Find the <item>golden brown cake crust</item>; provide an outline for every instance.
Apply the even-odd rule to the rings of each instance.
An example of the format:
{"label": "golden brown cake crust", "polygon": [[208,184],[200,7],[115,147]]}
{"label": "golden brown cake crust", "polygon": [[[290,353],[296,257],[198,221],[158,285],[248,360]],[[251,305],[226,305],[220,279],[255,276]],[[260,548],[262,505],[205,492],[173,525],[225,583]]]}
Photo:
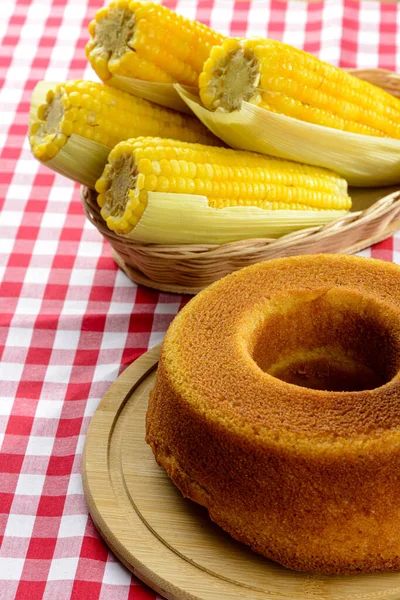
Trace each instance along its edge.
{"label": "golden brown cake crust", "polygon": [[[275,260],[250,267],[221,280],[193,299],[173,322],[165,339],[155,386],[151,396],[147,420],[147,437],[156,457],[183,493],[208,508],[211,517],[235,538],[251,545],[254,550],[291,568],[324,573],[351,573],[400,569],[400,268],[388,263],[347,256],[319,255]],[[303,378],[317,388],[322,380],[334,389],[348,384],[351,391],[327,391],[300,387]]]}

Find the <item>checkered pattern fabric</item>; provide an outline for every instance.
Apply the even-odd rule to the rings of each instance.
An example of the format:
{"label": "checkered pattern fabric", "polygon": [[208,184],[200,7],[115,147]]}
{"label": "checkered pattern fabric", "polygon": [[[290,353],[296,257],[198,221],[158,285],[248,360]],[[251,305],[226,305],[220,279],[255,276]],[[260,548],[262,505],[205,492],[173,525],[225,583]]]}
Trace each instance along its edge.
{"label": "checkered pattern fabric", "polygon": [[[116,267],[108,245],[84,218],[77,185],[47,170],[31,157],[26,137],[30,93],[38,79],[61,81],[68,78],[93,77],[84,57],[87,25],[102,0],[9,0],[0,4],[0,332],[0,600],[79,600],[149,600],[157,597],[118,563],[100,539],[87,512],[80,476],[82,449],[89,422],[103,394],[126,366],[149,348],[160,342],[168,325],[186,299],[134,286]],[[400,71],[400,5],[336,0],[310,4],[269,0],[168,0],[165,4],[183,14],[200,20],[225,33],[270,36],[303,48],[343,67],[382,67]],[[400,235],[362,253],[366,255],[400,263]]]}

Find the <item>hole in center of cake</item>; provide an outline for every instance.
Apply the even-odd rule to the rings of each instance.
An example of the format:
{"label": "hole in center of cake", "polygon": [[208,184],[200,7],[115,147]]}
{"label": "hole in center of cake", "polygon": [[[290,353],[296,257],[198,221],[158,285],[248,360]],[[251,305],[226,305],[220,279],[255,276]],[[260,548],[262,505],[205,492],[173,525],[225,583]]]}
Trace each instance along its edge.
{"label": "hole in center of cake", "polygon": [[319,390],[348,392],[374,389],[390,381],[400,370],[400,315],[387,306],[361,294],[338,288],[316,292],[295,293],[269,302],[266,313],[253,333],[249,348],[253,359],[262,370],[279,379],[295,385]]}

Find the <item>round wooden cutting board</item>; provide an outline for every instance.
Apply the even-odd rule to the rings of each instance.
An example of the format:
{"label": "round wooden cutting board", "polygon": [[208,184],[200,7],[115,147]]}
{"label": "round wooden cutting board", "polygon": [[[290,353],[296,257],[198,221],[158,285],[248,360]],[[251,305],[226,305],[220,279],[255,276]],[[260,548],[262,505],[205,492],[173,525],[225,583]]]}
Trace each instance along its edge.
{"label": "round wooden cutting board", "polygon": [[356,600],[398,600],[400,596],[400,573],[330,577],[290,571],[255,554],[245,546],[233,540],[211,521],[203,508],[184,498],[155,461],[150,448],[145,442],[145,417],[149,393],[153,386],[160,347],[156,347],[134,362],[112,386],[100,404],[93,418],[86,440],[83,464],[84,489],[91,515],[102,536],[119,559],[137,576],[159,593],[170,600]]}

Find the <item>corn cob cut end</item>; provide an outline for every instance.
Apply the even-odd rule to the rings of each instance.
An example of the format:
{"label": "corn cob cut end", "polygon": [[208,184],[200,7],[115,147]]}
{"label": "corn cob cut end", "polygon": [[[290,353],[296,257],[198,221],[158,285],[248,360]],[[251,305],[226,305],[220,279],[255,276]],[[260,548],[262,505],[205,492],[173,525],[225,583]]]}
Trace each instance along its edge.
{"label": "corn cob cut end", "polygon": [[129,234],[139,222],[148,204],[149,192],[165,194],[202,196],[207,198],[208,206],[215,209],[224,209],[230,207],[255,207],[267,210],[334,210],[345,211],[351,207],[351,200],[347,193],[347,182],[339,176],[327,170],[246,152],[158,138],[143,137],[119,143],[111,152],[102,176],[96,183],[97,198],[101,213],[109,228],[119,234]]}
{"label": "corn cob cut end", "polygon": [[251,48],[244,48],[239,39],[227,39],[219,46],[213,46],[208,59],[205,63],[199,79],[200,97],[205,107],[213,111],[217,110],[225,112],[230,112],[240,109],[243,101],[247,101],[258,104],[261,100],[261,95],[257,90],[260,80],[260,70],[257,58]]}
{"label": "corn cob cut end", "polygon": [[[126,0],[119,0],[115,2],[111,2],[109,6],[97,11],[94,19],[89,26],[90,40],[86,46],[86,55],[92,67],[100,78],[105,82],[114,75],[121,75],[142,80],[169,83],[174,81],[171,77],[155,64],[143,57],[139,58],[134,48],[137,10],[140,17],[140,3],[134,1],[130,3]],[[147,3],[150,7],[152,3]]]}
{"label": "corn cob cut end", "polygon": [[47,91],[46,102],[40,105],[37,110],[36,116],[33,120],[30,129],[29,139],[32,151],[36,158],[44,162],[53,158],[57,155],[59,151],[65,144],[70,134],[66,127],[62,128],[61,124],[63,120],[65,110],[62,92],[58,89],[58,85],[55,92],[52,90]]}
{"label": "corn cob cut end", "polygon": [[138,189],[139,174],[131,146],[122,143],[117,145],[109,155],[108,163],[104,170],[102,177],[96,182],[95,188],[98,193],[97,201],[101,209],[101,214],[110,229],[119,234],[129,233],[137,224],[147,205],[147,193]]}
{"label": "corn cob cut end", "polygon": [[89,32],[92,38],[86,46],[86,51],[87,57],[95,71],[104,82],[111,77],[110,67],[109,63],[119,63],[121,59],[127,52],[131,51],[128,44],[134,33],[135,18],[133,13],[128,10],[128,2],[120,1],[118,2],[113,2],[108,6],[96,12],[95,19],[89,24]]}

